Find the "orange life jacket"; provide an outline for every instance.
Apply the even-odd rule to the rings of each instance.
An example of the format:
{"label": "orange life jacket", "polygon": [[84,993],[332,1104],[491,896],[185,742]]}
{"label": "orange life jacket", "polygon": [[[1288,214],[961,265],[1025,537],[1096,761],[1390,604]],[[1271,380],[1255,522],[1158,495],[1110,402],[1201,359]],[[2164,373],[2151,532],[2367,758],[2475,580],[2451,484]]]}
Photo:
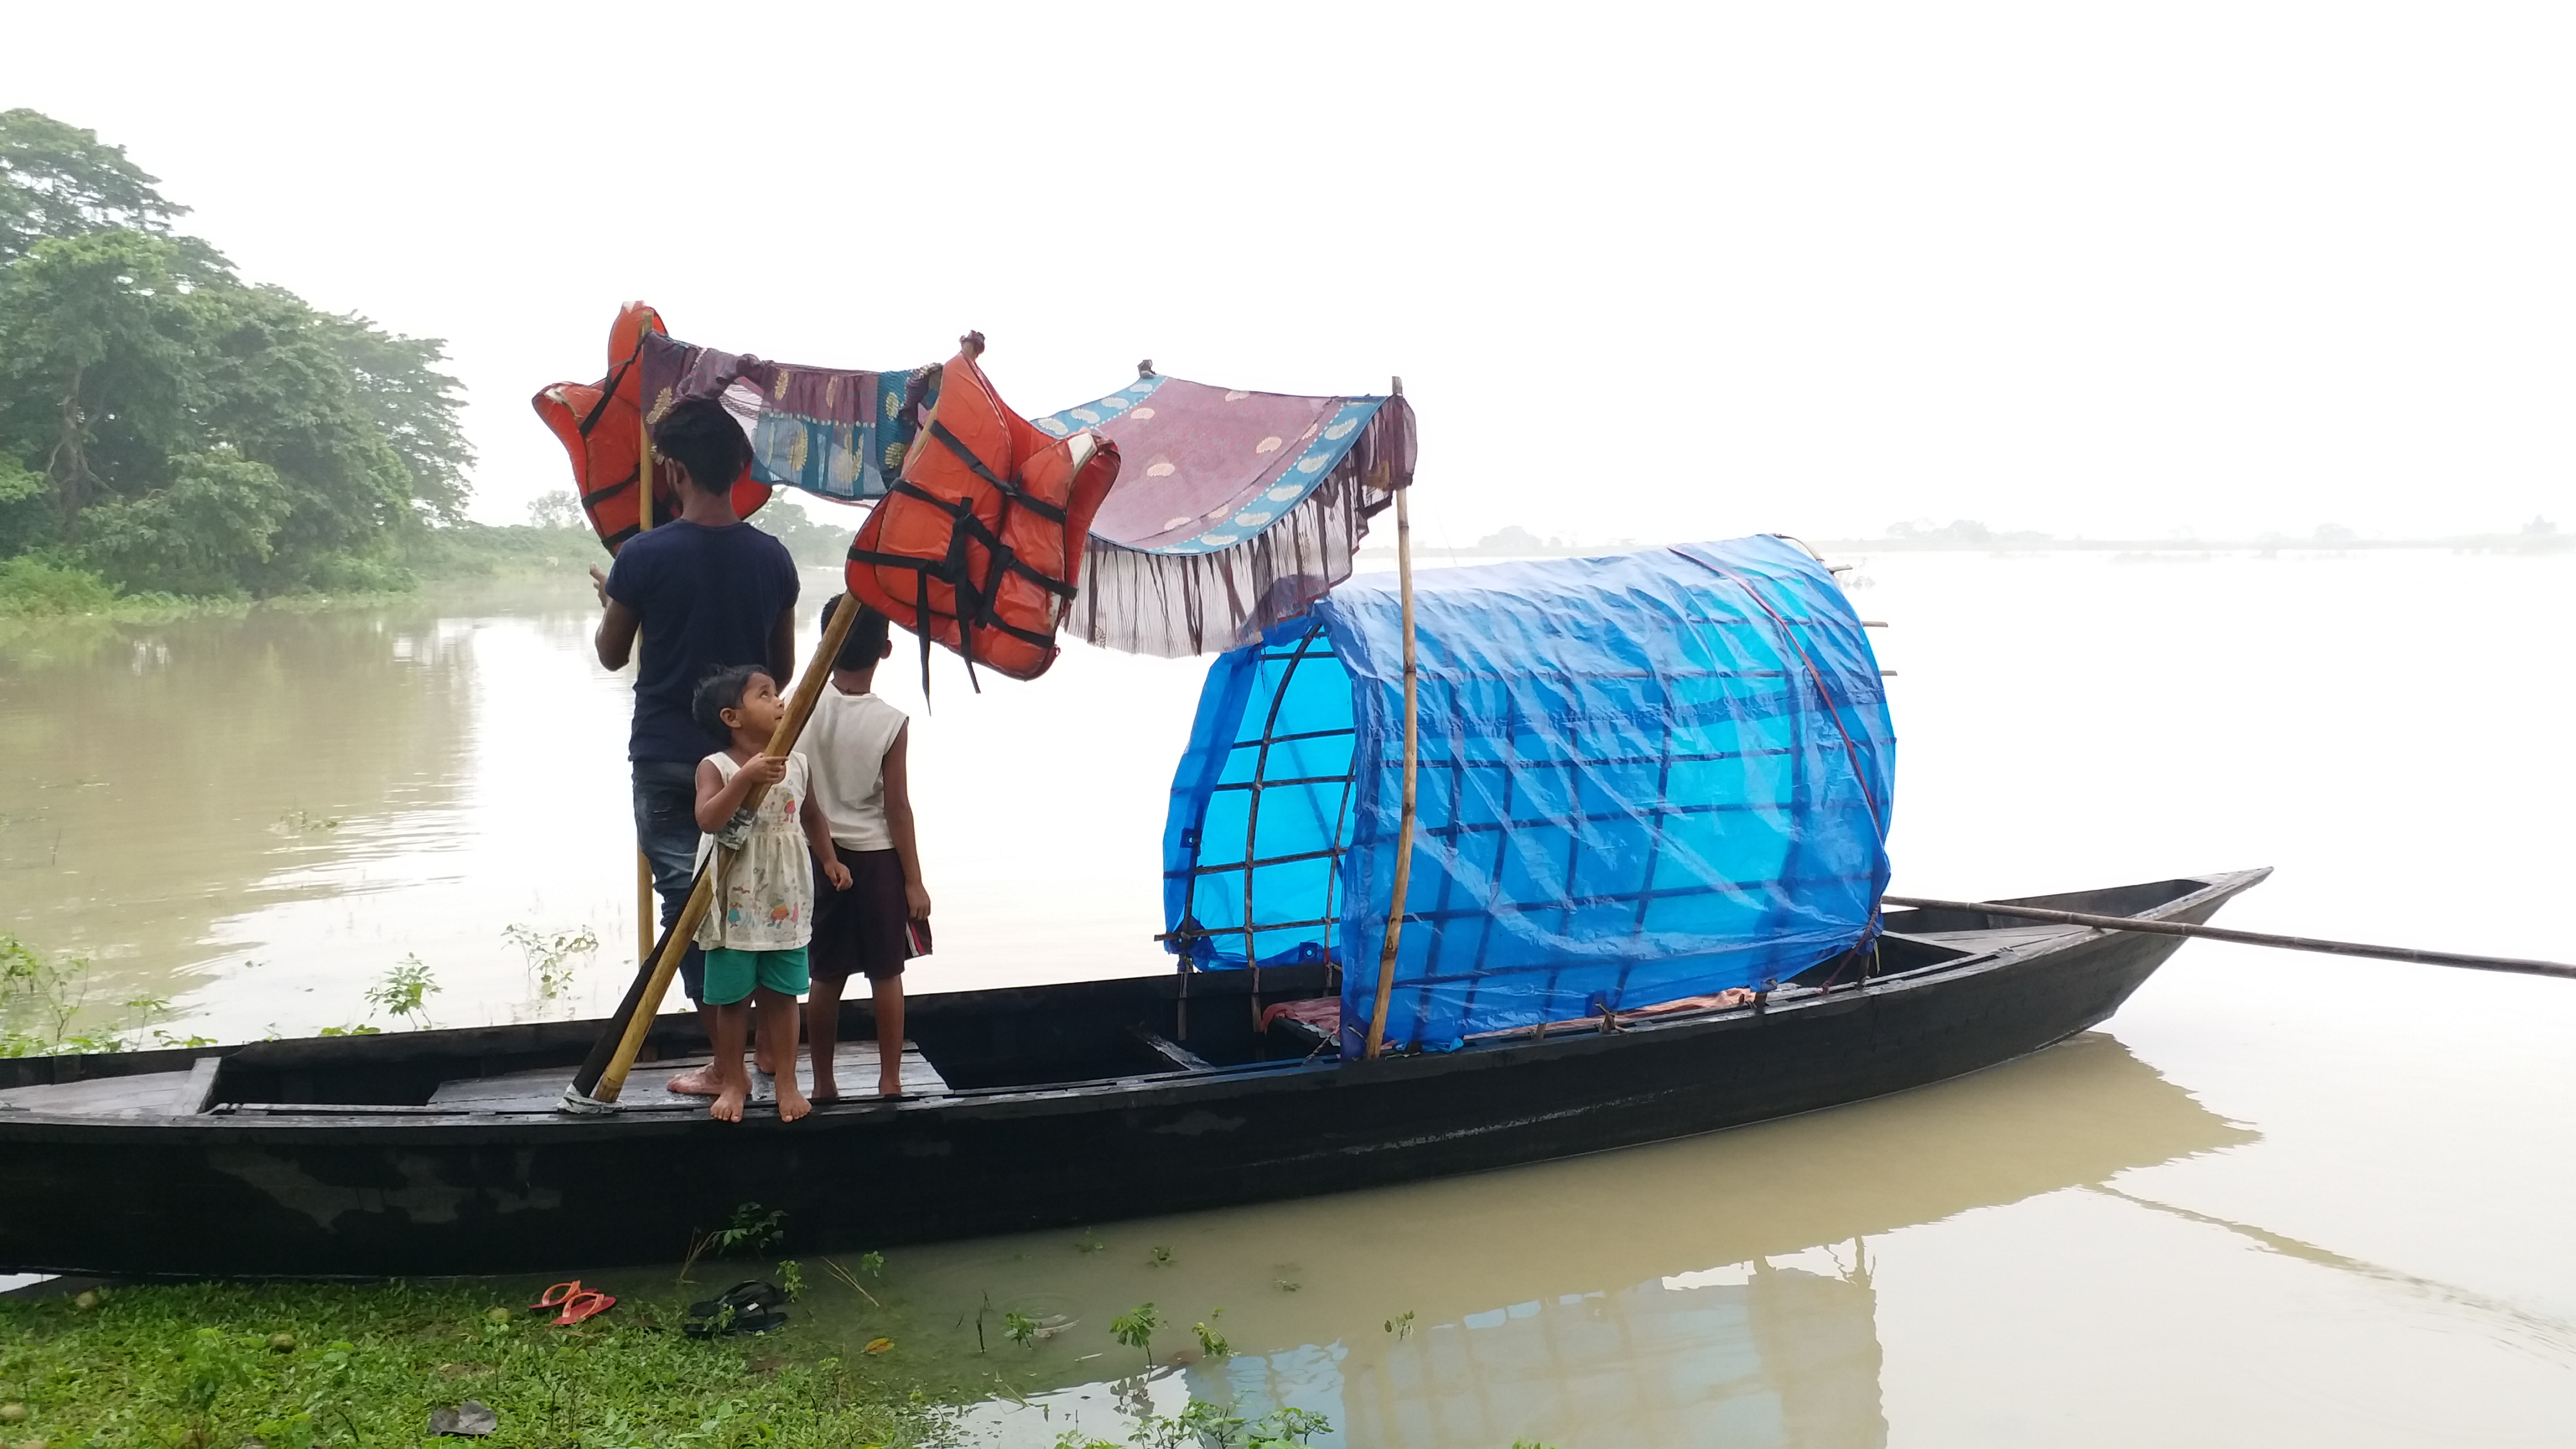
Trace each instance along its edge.
{"label": "orange life jacket", "polygon": [[[557,383],[541,389],[530,401],[539,416],[565,447],[573,468],[576,490],[586,515],[612,555],[640,528],[641,518],[636,481],[641,438],[638,418],[643,335],[666,332],[656,309],[640,301],[625,303],[613,324],[608,347],[609,374],[596,384]],[[657,524],[679,516],[675,466],[657,457],[653,516]],[[771,488],[753,480],[748,463],[730,491],[737,517],[748,517],[769,499]]]}
{"label": "orange life jacket", "polygon": [[1053,438],[1004,405],[975,361],[984,346],[981,334],[968,334],[956,359],[946,364],[931,415],[904,461],[902,476],[863,522],[848,554],[846,584],[852,597],[879,610],[921,638],[926,691],[929,645],[934,639],[965,658],[971,683],[977,663],[1017,679],[1034,679],[1057,657],[1056,627],[1076,595],[1092,518],[1118,475],[1117,447],[1093,431]]}

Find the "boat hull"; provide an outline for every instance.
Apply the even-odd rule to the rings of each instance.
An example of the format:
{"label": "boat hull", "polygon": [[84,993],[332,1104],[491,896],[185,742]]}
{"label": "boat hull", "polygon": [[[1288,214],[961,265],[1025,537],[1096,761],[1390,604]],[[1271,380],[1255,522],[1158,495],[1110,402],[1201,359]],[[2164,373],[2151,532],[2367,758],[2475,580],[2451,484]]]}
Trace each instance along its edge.
{"label": "boat hull", "polygon": [[[657,1103],[597,1119],[538,1113],[274,1106],[107,1118],[38,1111],[0,1111],[0,1267],[142,1276],[372,1276],[494,1272],[675,1260],[746,1203],[783,1211],[789,1251],[820,1252],[1069,1225],[1361,1188],[1612,1149],[1780,1118],[1922,1086],[2034,1052],[2107,1019],[2181,943],[2173,937],[2074,930],[1988,933],[2014,940],[1890,976],[1844,984],[1769,1008],[1474,1045],[1468,1050],[1363,1063],[1268,1063],[1060,1085],[972,1087],[915,1101],[844,1103],[799,1122],[712,1123],[698,1109]],[[982,994],[994,1041],[1041,1031],[1048,1019],[1156,1017],[1175,990],[1169,979]],[[2145,915],[2198,922],[2257,879],[2254,872],[2181,882]],[[985,1032],[971,1011],[921,997],[920,1034]],[[1243,1011],[1242,1000],[1200,976],[1189,1011]],[[578,1043],[589,1024],[565,1023],[544,1040]]]}

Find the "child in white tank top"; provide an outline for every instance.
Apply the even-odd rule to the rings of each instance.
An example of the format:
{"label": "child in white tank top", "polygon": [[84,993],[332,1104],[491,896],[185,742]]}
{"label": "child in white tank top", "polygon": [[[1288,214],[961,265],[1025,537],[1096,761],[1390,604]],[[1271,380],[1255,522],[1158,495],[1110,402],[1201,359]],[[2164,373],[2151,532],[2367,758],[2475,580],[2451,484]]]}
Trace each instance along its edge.
{"label": "child in white tank top", "polygon": [[[885,1097],[902,1096],[903,974],[907,958],[928,953],[930,900],[923,883],[908,787],[908,721],[903,712],[872,692],[873,670],[891,651],[888,619],[877,611],[861,607],[804,735],[813,799],[828,828],[835,866],[847,872],[845,888],[822,893],[816,907],[809,957],[811,984],[806,1011],[815,1102],[839,1098],[835,1067],[842,993],[851,974],[868,978],[878,1046],[878,1092]],[[845,594],[826,603],[822,618],[827,628],[837,609],[853,606]]]}

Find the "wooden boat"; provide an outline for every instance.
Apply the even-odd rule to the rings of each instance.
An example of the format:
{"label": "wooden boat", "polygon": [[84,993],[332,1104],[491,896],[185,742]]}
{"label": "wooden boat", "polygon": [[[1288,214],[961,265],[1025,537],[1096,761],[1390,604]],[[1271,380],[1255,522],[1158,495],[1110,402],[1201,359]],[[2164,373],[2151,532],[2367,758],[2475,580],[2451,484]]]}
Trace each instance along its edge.
{"label": "wooden boat", "polygon": [[[561,1086],[600,1032],[600,1022],[564,1022],[0,1062],[0,1269],[167,1276],[359,1276],[507,1271],[672,1260],[747,1202],[782,1211],[791,1252],[851,1249],[1264,1201],[1506,1166],[1700,1133],[1836,1106],[1958,1076],[2047,1047],[2106,1019],[2179,945],[2175,938],[1918,909],[1889,913],[1874,949],[1828,959],[1746,1007],[1631,1013],[1596,1023],[1479,1037],[1458,1050],[1340,1060],[1327,1036],[1287,1020],[1258,1035],[1244,1003],[1252,973],[1216,972],[917,997],[909,1006],[905,1101],[849,1100],[787,1125],[759,1110],[736,1126],[658,1088],[705,1046],[691,1017],[659,1019],[620,1112],[587,1118],[555,1111]],[[2269,873],[2258,869],[2003,903],[2197,923]],[[1328,996],[1322,966],[1266,968],[1258,977],[1264,1001]],[[865,1003],[848,1003],[843,1039],[871,1037]],[[872,1062],[849,1062],[843,1081],[872,1081]]]}

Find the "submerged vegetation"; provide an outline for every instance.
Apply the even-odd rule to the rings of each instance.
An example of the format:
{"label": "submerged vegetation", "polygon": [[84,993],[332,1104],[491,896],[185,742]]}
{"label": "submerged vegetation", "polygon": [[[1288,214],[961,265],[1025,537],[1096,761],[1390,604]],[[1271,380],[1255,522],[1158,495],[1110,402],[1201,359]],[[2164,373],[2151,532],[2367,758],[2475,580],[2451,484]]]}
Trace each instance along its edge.
{"label": "submerged vegetation", "polygon": [[78,955],[40,953],[12,935],[0,934],[0,1058],[119,1051],[148,1046],[200,1046],[210,1044],[207,1038],[176,1035],[161,1028],[172,1012],[167,998],[148,996],[113,1002],[104,1001],[90,975],[90,961]]}

